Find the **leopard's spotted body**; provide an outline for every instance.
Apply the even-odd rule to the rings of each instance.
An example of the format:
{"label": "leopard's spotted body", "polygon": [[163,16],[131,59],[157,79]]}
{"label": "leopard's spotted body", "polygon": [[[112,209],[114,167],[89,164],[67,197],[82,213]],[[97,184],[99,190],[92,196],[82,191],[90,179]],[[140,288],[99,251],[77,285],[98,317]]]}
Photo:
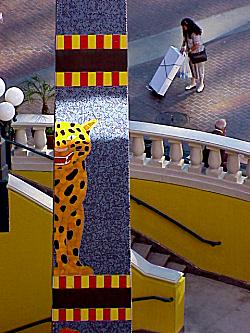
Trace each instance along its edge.
{"label": "leopard's spotted body", "polygon": [[56,266],[54,270],[54,275],[73,275],[77,274],[84,275],[93,274],[92,268],[84,265],[80,262],[79,255],[80,244],[82,237],[84,222],[84,215],[83,202],[85,198],[87,189],[87,175],[85,167],[85,160],[91,149],[91,145],[89,132],[96,122],[96,120],[92,120],[82,125],[74,123],[62,122],[56,123],[55,152],[54,189],[54,244],[56,252]]}

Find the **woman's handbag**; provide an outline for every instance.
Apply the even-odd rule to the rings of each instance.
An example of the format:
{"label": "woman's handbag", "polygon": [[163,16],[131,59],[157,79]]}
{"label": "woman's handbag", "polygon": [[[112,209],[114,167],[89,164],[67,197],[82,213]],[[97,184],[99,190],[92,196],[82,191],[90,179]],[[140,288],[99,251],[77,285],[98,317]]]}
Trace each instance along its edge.
{"label": "woman's handbag", "polygon": [[189,55],[191,62],[192,63],[194,64],[203,62],[207,61],[207,55],[205,47],[204,50],[200,52],[196,53],[189,53]]}

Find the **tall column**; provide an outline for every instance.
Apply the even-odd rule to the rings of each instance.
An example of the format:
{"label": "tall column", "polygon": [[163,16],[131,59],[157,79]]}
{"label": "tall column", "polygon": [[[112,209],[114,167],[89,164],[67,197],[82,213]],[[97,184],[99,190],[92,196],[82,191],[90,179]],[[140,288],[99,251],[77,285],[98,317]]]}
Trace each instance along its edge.
{"label": "tall column", "polygon": [[[84,269],[79,273],[54,276],[54,307],[52,314],[54,333],[59,333],[62,328],[73,328],[81,332],[96,333],[131,332],[130,283],[129,176],[128,162],[129,158],[129,134],[127,88],[127,50],[126,5],[125,0],[90,1],[86,0],[57,0],[57,6],[56,97],[56,121],[83,124],[92,120],[98,120],[89,133],[92,148],[85,160],[87,176],[87,195],[83,203],[84,215],[79,211],[80,216],[77,223],[84,224],[83,234],[76,234],[81,243],[79,250],[80,262],[90,268],[84,273]],[[73,283],[71,293],[66,292],[63,284],[65,280],[66,286]],[[74,220],[70,217],[66,222],[76,230]],[[67,251],[78,254],[78,248],[71,249],[67,243]],[[64,246],[62,241],[59,250]],[[68,180],[68,185],[73,184]],[[54,273],[59,271],[55,268]]]}
{"label": "tall column", "polygon": [[6,151],[5,144],[3,140],[1,140],[1,135],[0,138],[0,209],[1,215],[0,232],[8,232],[9,230],[9,217],[8,196],[7,185],[8,179],[8,166],[6,162]]}

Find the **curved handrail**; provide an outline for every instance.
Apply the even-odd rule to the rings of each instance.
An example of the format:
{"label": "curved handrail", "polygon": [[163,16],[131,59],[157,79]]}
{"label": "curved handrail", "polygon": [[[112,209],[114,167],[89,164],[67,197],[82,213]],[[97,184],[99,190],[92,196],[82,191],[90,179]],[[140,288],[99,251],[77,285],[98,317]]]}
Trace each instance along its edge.
{"label": "curved handrail", "polygon": [[4,142],[5,140],[6,142],[14,145],[18,147],[23,148],[32,152],[36,154],[51,160],[54,160],[54,157],[50,155],[48,155],[44,153],[42,153],[32,148],[19,143],[18,142],[7,139],[4,138]]}
{"label": "curved handrail", "polygon": [[152,206],[137,198],[132,195],[129,197],[139,205],[141,205],[156,213],[157,214],[166,219],[175,225],[194,237],[195,238],[204,243],[211,245],[212,247],[217,246],[222,244],[222,242],[220,241],[214,241],[208,240],[199,235],[195,232],[188,228],[159,210]]}
{"label": "curved handrail", "polygon": [[246,156],[250,156],[250,142],[240,140],[228,137],[216,135],[209,133],[204,132],[191,129],[182,128],[163,125],[143,122],[134,121],[130,121],[129,128],[130,126],[130,134],[135,135],[141,135],[150,137],[172,139],[178,140],[184,142],[200,144],[208,146],[214,146],[226,150],[242,154]]}
{"label": "curved handrail", "polygon": [[52,321],[52,318],[50,317],[34,322],[30,323],[20,327],[13,329],[10,330],[5,332],[6,333],[11,333],[20,332],[30,328],[38,326],[42,324],[47,323]]}
{"label": "curved handrail", "polygon": [[167,303],[170,303],[174,301],[174,298],[172,297],[168,298],[160,296],[146,296],[142,297],[137,297],[132,299],[132,302],[137,302],[149,300],[156,300]]}

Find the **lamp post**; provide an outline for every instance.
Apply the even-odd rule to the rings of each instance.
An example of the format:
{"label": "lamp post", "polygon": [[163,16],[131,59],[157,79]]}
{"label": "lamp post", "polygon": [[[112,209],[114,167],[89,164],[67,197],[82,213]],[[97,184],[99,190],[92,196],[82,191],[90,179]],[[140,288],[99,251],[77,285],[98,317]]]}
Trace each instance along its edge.
{"label": "lamp post", "polygon": [[11,146],[9,142],[2,140],[2,138],[11,139],[12,133],[11,121],[15,119],[15,107],[19,105],[23,102],[24,98],[24,94],[19,88],[13,87],[9,88],[5,93],[6,86],[4,80],[0,78],[0,98],[5,94],[5,101],[0,103],[0,216],[1,214],[0,232],[9,232],[9,219],[8,196],[7,188],[8,176],[8,171],[11,167]]}
{"label": "lamp post", "polygon": [[[5,82],[0,77],[0,96],[1,98],[5,92],[5,101],[0,103],[0,128],[1,130],[0,137],[11,140],[12,138],[13,130],[11,126],[11,121],[14,120],[15,122],[15,116],[16,114],[15,107],[19,106],[23,102],[24,98],[24,94],[23,94],[22,90],[16,87],[12,87],[6,90]],[[11,145],[7,142],[5,143],[6,149],[6,159],[9,169],[11,169]]]}

